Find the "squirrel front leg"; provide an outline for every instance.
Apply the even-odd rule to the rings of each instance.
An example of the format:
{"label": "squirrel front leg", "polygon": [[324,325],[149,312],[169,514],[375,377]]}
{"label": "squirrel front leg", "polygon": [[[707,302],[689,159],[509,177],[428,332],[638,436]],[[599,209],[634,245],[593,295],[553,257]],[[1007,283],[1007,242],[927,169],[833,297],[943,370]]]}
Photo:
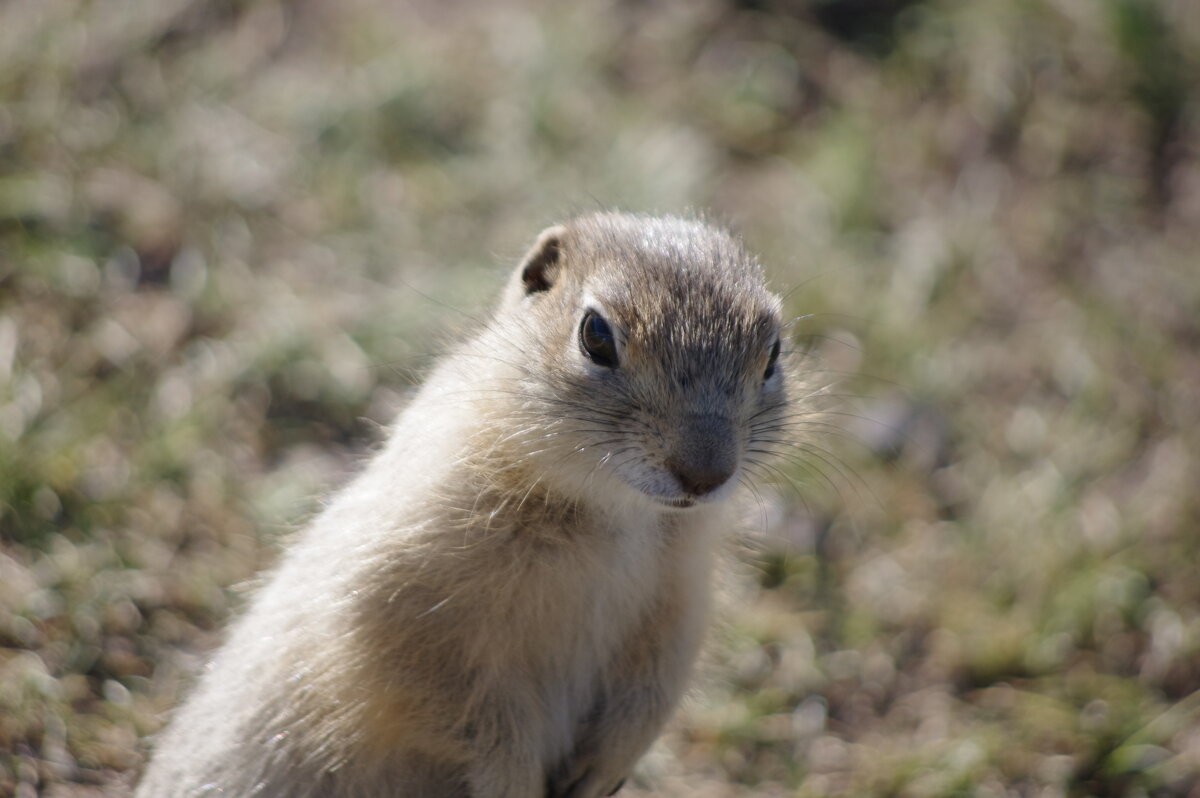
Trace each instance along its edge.
{"label": "squirrel front leg", "polygon": [[468,745],[472,762],[468,769],[468,780],[471,798],[544,798],[545,784],[544,767],[534,739],[530,735],[528,730],[534,726],[528,716],[530,703],[517,700],[515,696],[498,694],[492,698],[496,703],[483,708],[471,719]]}
{"label": "squirrel front leg", "polygon": [[598,710],[602,715],[591,724],[572,752],[547,778],[546,798],[603,798],[619,791],[639,758],[652,743],[675,705],[657,690],[644,690],[639,693],[628,692],[618,700],[608,699]]}
{"label": "squirrel front leg", "polygon": [[655,740],[681,698],[699,647],[707,614],[707,601],[678,594],[667,595],[606,670],[597,699],[581,729],[572,753],[548,775],[546,798],[602,798],[618,791],[638,760]]}

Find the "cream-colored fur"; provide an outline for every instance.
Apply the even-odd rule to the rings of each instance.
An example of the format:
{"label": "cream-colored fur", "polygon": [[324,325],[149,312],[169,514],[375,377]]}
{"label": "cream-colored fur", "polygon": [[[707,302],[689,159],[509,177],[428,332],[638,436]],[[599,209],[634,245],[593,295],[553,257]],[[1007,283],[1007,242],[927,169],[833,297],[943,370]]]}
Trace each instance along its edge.
{"label": "cream-colored fur", "polygon": [[[161,737],[137,796],[401,796],[408,798],[598,798],[616,789],[657,734],[682,694],[705,627],[715,537],[731,524],[728,497],[758,461],[782,444],[790,383],[769,359],[780,328],[778,300],[764,289],[758,267],[733,238],[700,222],[604,214],[547,230],[514,275],[487,327],[443,359],[396,423],[386,447],[296,540]],[[611,326],[617,363],[598,362],[581,344],[581,319],[591,310]]]}

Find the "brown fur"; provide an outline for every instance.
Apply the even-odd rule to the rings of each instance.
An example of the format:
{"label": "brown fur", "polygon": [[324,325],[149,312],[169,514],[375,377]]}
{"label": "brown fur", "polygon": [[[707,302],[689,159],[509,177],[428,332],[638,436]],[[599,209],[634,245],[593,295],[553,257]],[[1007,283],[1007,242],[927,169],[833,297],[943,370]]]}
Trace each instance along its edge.
{"label": "brown fur", "polygon": [[[160,740],[138,796],[379,796],[491,798],[597,798],[615,789],[653,740],[682,694],[706,624],[713,541],[731,523],[728,498],[758,460],[782,444],[790,381],[781,373],[767,377],[769,352],[780,331],[778,300],[764,289],[759,268],[735,239],[698,221],[604,214],[546,230],[512,278],[488,326],[443,359],[398,421],[386,448],[296,541]],[[601,366],[580,347],[581,318],[591,309],[610,324],[620,362]]]}

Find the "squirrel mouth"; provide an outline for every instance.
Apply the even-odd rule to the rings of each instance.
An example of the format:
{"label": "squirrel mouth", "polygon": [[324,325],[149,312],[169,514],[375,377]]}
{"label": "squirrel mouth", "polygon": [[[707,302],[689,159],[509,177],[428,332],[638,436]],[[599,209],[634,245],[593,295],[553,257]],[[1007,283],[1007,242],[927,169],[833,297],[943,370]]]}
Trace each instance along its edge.
{"label": "squirrel mouth", "polygon": [[683,509],[694,507],[697,503],[695,499],[689,498],[675,498],[655,496],[654,500],[669,507]]}

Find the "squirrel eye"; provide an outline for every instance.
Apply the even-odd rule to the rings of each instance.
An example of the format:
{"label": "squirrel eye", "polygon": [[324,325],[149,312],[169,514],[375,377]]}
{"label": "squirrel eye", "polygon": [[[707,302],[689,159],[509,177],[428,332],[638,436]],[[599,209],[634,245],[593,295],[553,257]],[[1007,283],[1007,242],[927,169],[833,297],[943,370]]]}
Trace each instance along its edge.
{"label": "squirrel eye", "polygon": [[618,363],[618,358],[615,338],[609,324],[597,313],[589,310],[584,316],[580,325],[579,336],[581,348],[588,358],[598,365],[614,369]]}
{"label": "squirrel eye", "polygon": [[780,354],[781,346],[780,339],[776,339],[770,350],[767,363],[763,377],[764,381],[770,379],[775,373],[777,369],[777,362]]}

